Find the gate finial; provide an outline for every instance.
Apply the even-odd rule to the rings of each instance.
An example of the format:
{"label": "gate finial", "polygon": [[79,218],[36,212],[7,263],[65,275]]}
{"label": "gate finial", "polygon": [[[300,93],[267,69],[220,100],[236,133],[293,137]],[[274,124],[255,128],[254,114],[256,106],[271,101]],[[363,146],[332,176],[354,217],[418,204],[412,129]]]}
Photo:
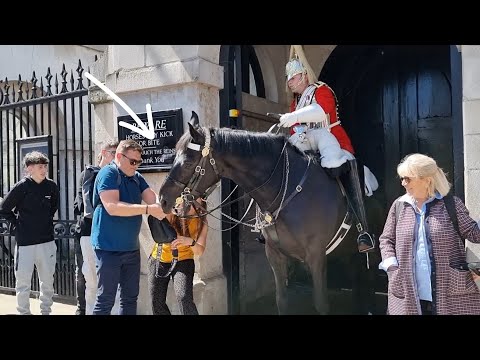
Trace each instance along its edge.
{"label": "gate finial", "polygon": [[51,88],[51,80],[53,76],[51,74],[50,67],[48,67],[47,74],[46,73],[45,77],[47,81],[47,91],[46,96],[50,96],[52,95]]}
{"label": "gate finial", "polygon": [[76,90],[80,90],[84,89],[82,74],[84,70],[81,64],[81,60],[79,58],[78,65],[78,66],[76,70],[78,74],[78,81]]}
{"label": "gate finial", "polygon": [[36,84],[38,80],[36,77],[35,71],[33,71],[32,80],[31,78],[32,86],[32,92],[31,99],[34,99],[38,97],[37,94],[37,86]]}

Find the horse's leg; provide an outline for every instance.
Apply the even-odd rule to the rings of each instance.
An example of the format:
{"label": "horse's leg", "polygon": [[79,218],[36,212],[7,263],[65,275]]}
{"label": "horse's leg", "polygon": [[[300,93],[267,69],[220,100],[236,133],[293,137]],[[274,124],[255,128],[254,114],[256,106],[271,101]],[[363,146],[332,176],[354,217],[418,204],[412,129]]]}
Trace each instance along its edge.
{"label": "horse's leg", "polygon": [[276,289],[276,302],[278,310],[279,315],[283,315],[287,314],[288,306],[287,282],[288,280],[288,258],[282,253],[278,249],[275,245],[271,244],[271,241],[267,239],[265,246],[266,255],[274,274]]}
{"label": "horse's leg", "polygon": [[[326,256],[324,249],[321,255],[315,254],[310,254],[310,256],[307,256],[306,261],[311,273],[313,286],[313,297],[315,308],[318,313],[322,315],[326,315],[329,311],[328,294],[327,282],[326,261]],[[319,248],[317,251],[321,251]]]}
{"label": "horse's leg", "polygon": [[359,314],[363,315],[368,314],[372,314],[376,312],[375,299],[375,271],[378,267],[379,262],[376,255],[376,252],[372,252],[368,254],[369,258],[369,268],[367,268],[367,263],[366,254],[357,253],[353,255],[352,262],[352,268],[356,270],[351,272],[352,280],[352,290],[353,310],[354,314]]}

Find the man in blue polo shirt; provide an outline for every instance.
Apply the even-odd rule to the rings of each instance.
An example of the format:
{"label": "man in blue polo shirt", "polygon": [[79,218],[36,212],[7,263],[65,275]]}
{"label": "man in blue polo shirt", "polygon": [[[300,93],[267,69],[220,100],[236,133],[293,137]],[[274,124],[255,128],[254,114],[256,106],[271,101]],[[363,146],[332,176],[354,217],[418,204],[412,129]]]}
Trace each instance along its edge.
{"label": "man in blue polo shirt", "polygon": [[[137,310],[137,300],[139,292],[140,266],[139,234],[142,221],[142,215],[152,215],[160,219],[166,217],[157,201],[158,196],[149,186],[142,175],[136,171],[141,162],[142,147],[138,143],[132,140],[122,140],[117,147],[114,161],[100,170],[95,180],[93,199],[93,204],[95,208],[92,225],[91,241],[95,252],[98,284],[96,300],[93,315],[109,315],[114,304],[118,286],[120,285],[120,315],[135,315]],[[142,199],[147,205],[142,204]]]}

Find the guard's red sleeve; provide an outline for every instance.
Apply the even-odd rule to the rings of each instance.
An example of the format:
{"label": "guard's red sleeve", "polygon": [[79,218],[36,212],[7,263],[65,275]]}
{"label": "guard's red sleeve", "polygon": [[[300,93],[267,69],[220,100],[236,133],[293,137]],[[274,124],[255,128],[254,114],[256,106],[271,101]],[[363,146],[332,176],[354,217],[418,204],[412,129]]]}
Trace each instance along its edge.
{"label": "guard's red sleeve", "polygon": [[[334,96],[330,89],[326,86],[320,86],[315,92],[315,98],[317,102],[329,116],[330,124],[335,123],[337,120],[336,105]],[[331,128],[331,133],[336,137],[339,142],[341,148],[346,150],[353,154],[354,152],[353,146],[349,137],[345,130],[340,124]]]}

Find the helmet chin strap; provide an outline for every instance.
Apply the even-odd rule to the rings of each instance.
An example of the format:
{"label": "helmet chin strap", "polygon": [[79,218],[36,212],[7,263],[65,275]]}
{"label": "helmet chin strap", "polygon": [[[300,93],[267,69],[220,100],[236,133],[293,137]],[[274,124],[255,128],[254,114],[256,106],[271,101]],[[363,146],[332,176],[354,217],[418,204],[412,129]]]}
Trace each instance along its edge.
{"label": "helmet chin strap", "polygon": [[295,92],[295,91],[301,83],[303,83],[305,79],[305,73],[302,73],[302,77],[301,78],[295,87],[291,88],[291,91],[294,92]]}

